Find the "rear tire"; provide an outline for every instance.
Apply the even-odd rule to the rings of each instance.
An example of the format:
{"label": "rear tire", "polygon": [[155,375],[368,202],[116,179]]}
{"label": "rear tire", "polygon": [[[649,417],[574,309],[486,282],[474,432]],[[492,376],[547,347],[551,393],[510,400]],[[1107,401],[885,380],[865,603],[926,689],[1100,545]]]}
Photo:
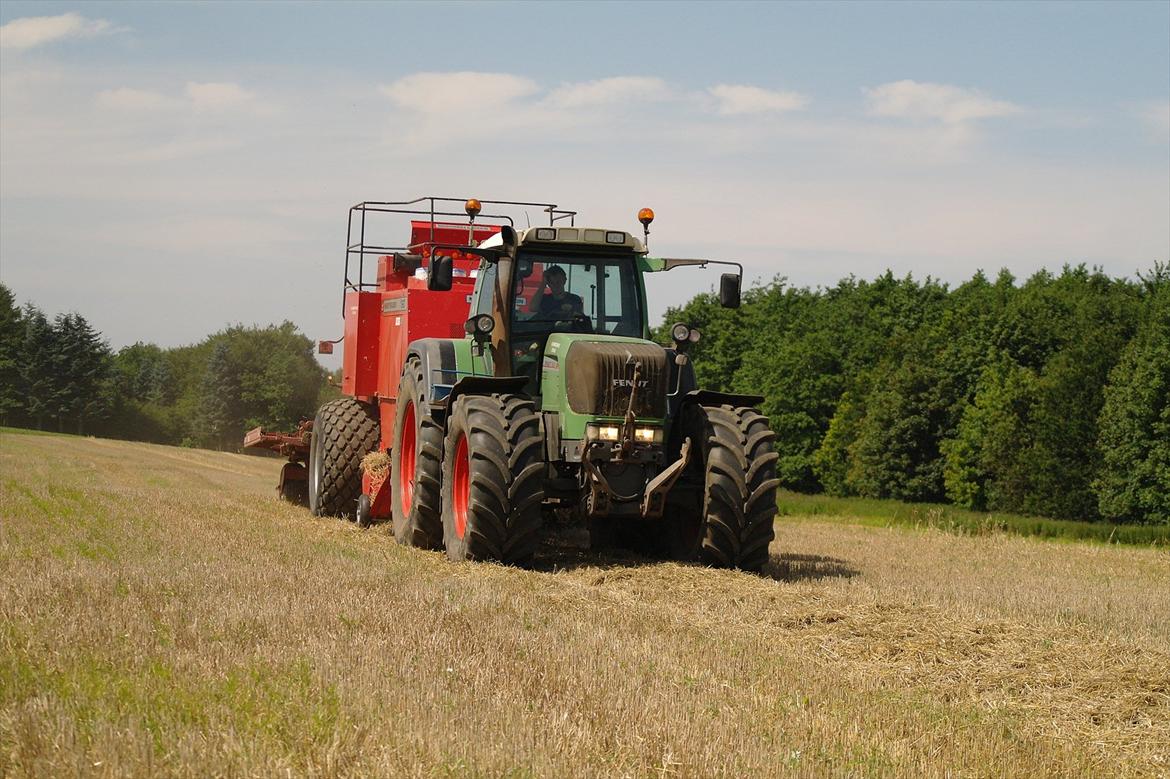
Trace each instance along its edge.
{"label": "rear tire", "polygon": [[427,549],[441,549],[443,540],[441,489],[444,434],[442,427],[431,416],[421,364],[417,358],[409,358],[404,365],[399,387],[395,426],[394,446],[391,452],[391,499],[394,534],[399,543]]}
{"label": "rear tire", "polygon": [[688,476],[702,479],[702,498],[699,505],[681,490],[669,496],[665,513],[667,545],[673,558],[686,560],[698,560],[709,565],[758,572],[768,560],[768,548],[775,536],[776,494],[776,463],[779,457],[772,447],[775,434],[771,431],[766,417],[751,408],[724,405],[717,407],[692,407],[684,423],[692,439],[693,455],[698,458]]}
{"label": "rear tire", "polygon": [[532,401],[522,396],[493,394],[489,396],[464,396],[457,399],[448,420],[448,430],[444,451],[442,489],[444,538],[448,557],[453,560],[494,560],[507,564],[528,565],[534,555],[542,522],[543,483],[545,467],[539,421]]}
{"label": "rear tire", "polygon": [[355,517],[357,499],[361,492],[362,481],[360,464],[363,457],[379,445],[380,433],[378,418],[374,408],[351,397],[343,397],[324,404],[315,417],[310,444],[309,485],[309,502],[312,513],[317,516],[346,516],[351,519]]}

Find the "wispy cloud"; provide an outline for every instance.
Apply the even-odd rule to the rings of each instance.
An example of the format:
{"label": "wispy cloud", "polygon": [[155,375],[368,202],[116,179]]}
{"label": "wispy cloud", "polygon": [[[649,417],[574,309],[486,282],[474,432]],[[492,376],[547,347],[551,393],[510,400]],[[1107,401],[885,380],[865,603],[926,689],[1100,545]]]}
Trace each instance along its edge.
{"label": "wispy cloud", "polygon": [[736,115],[770,113],[797,110],[805,107],[809,101],[807,97],[797,92],[768,90],[757,86],[721,84],[709,88],[708,92],[718,101],[716,111],[721,115]]}
{"label": "wispy cloud", "polygon": [[959,124],[973,120],[1006,116],[1018,113],[1022,110],[1019,106],[1006,101],[994,99],[977,90],[950,85],[909,80],[902,80],[864,89],[870,115],[922,120],[936,120],[951,124]]}
{"label": "wispy cloud", "polygon": [[566,108],[573,108],[621,103],[645,100],[662,100],[672,96],[671,90],[663,79],[655,77],[633,76],[619,76],[590,81],[563,84],[550,92],[547,99],[549,104]]}
{"label": "wispy cloud", "polygon": [[212,82],[204,83],[188,82],[185,88],[185,93],[188,100],[193,107],[198,110],[209,110],[228,109],[252,103],[255,99],[254,95],[237,84],[228,82]]}
{"label": "wispy cloud", "polygon": [[24,50],[61,40],[76,38],[86,38],[118,31],[109,21],[102,19],[89,19],[76,13],[71,12],[55,16],[27,17],[13,20],[0,27],[0,48],[19,50]]}
{"label": "wispy cloud", "polygon": [[526,97],[539,91],[538,85],[530,79],[510,74],[466,71],[462,72],[426,72],[409,75],[381,88],[381,92],[399,107],[423,114],[447,114],[453,112],[504,105],[516,99]]}
{"label": "wispy cloud", "polygon": [[174,109],[183,107],[183,101],[176,97],[168,96],[158,92],[127,87],[99,91],[96,98],[99,105],[106,108],[131,111],[150,111],[164,109]]}
{"label": "wispy cloud", "polygon": [[182,93],[173,95],[151,90],[123,87],[101,91],[97,95],[97,104],[103,108],[126,111],[170,111],[183,110],[203,112],[210,112],[249,107],[258,107],[256,95],[238,84],[229,82],[187,82]]}

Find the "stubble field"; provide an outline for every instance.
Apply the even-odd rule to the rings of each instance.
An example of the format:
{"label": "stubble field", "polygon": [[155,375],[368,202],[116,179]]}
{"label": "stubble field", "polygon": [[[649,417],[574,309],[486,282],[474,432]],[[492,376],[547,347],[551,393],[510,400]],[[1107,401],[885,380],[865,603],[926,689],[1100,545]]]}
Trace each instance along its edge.
{"label": "stubble field", "polygon": [[542,551],[537,571],[449,563],[442,555],[398,547],[384,526],[365,531],[337,520],[318,520],[272,496],[279,460],[111,441],[0,433],[0,776],[459,776],[1170,775],[1170,553],[1164,550],[857,526],[808,518],[781,518],[767,577],[582,552],[573,533],[562,532]]}

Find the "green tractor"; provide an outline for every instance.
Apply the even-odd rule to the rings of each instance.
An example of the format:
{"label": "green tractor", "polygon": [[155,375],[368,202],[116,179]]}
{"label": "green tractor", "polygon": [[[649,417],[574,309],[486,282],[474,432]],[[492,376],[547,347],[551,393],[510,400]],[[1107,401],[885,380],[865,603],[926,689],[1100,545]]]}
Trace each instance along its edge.
{"label": "green tractor", "polygon": [[[517,230],[505,224],[477,242],[474,219],[482,205],[471,199],[465,207],[472,220],[465,245],[416,241],[412,254],[384,256],[387,273],[380,272],[381,311],[402,314],[382,328],[379,362],[402,365],[395,392],[374,393],[383,425],[383,451],[389,450],[389,471],[384,479],[365,477],[357,513],[359,521],[392,514],[395,534],[402,543],[445,550],[452,560],[491,560],[523,565],[532,561],[542,526],[556,512],[585,522],[593,548],[620,546],[672,559],[757,571],[767,562],[776,511],[776,455],[768,421],[756,408],[763,398],[698,389],[686,350],[700,335],[684,323],[672,326],[672,348],[651,342],[646,303],[646,275],[716,261],[649,258],[644,242],[624,231],[555,225]],[[451,320],[435,295],[467,293],[462,338],[414,337],[409,319]],[[739,271],[721,277],[720,300],[724,307],[738,307],[743,269],[731,262]],[[389,270],[396,265],[406,271],[399,290]],[[327,459],[324,452],[310,464],[310,484],[313,476]],[[647,231],[654,214],[645,208],[638,216]]]}
{"label": "green tractor", "polygon": [[[768,560],[776,513],[777,459],[768,420],[756,409],[763,398],[699,389],[687,352],[700,334],[682,322],[671,327],[672,347],[650,341],[645,279],[684,266],[731,265],[737,270],[720,278],[720,304],[738,307],[743,269],[735,263],[649,257],[645,243],[654,212],[640,211],[643,239],[620,230],[577,227],[574,213],[549,204],[466,200],[467,222],[444,221],[455,199],[427,197],[410,201],[361,203],[351,208],[344,295],[343,397],[328,403],[293,436],[251,431],[244,444],[277,450],[289,456],[278,489],[284,498],[306,500],[315,515],[346,515],[363,525],[389,518],[400,543],[445,551],[452,560],[493,560],[521,566],[532,562],[543,526],[553,519],[583,522],[596,549],[616,546],[671,559],[759,572]],[[372,242],[367,215],[411,214],[411,242],[399,250]],[[484,206],[543,206],[550,225],[516,230],[507,216],[475,220]],[[366,255],[377,256],[377,282],[365,280]]]}

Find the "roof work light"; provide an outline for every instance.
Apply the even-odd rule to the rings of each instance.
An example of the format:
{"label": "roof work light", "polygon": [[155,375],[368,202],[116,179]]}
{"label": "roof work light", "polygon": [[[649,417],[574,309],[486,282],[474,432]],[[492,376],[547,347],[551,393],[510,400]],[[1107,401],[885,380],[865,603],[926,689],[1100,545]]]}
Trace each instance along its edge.
{"label": "roof work light", "polygon": [[654,211],[648,207],[644,207],[638,211],[638,220],[643,225],[644,231],[644,247],[648,249],[648,243],[649,227],[655,217]]}

